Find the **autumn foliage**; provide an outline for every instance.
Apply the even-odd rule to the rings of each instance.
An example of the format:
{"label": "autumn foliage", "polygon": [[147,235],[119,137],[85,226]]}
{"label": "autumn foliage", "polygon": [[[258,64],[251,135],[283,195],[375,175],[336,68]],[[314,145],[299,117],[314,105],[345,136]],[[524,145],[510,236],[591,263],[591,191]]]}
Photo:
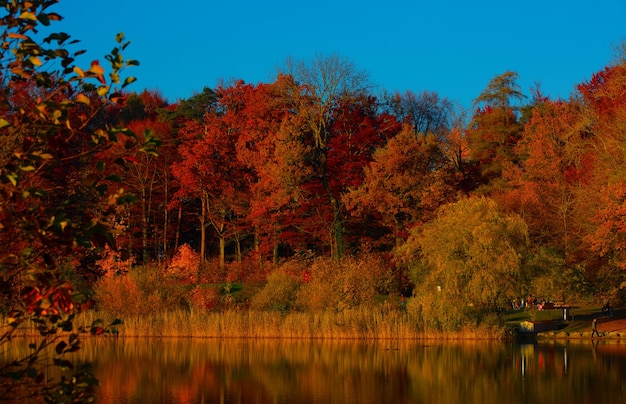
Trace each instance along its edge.
{"label": "autumn foliage", "polygon": [[[123,70],[138,63],[121,55],[129,44],[121,33],[111,54],[80,67],[75,59],[84,52],[69,53],[67,34],[53,33],[39,44],[31,38],[36,26],[47,26],[61,17],[49,9],[54,1],[7,2],[0,65],[0,236],[5,253],[0,256],[2,309],[16,325],[32,317],[71,315],[94,298],[101,309],[130,315],[173,309],[214,310],[233,306],[234,298],[224,285],[248,282],[258,294],[243,297],[235,303],[260,310],[297,311],[342,310],[372,303],[378,294],[412,296],[411,317],[438,329],[454,328],[469,318],[475,320],[505,306],[508,300],[541,293],[559,294],[563,299],[623,302],[626,270],[626,68],[623,58],[579,84],[570,98],[555,100],[537,90],[529,100],[517,83],[518,73],[507,71],[491,79],[468,112],[434,92],[375,94],[363,73],[337,54],[296,62],[265,83],[226,82],[170,104],[158,91],[127,92],[133,77],[123,77]],[[433,313],[455,304],[447,319],[436,320]]]}

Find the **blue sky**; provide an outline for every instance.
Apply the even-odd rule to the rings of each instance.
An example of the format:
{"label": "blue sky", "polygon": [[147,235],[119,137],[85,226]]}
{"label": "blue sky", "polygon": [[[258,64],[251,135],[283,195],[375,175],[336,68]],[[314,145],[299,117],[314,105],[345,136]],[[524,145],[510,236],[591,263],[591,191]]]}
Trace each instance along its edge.
{"label": "blue sky", "polygon": [[554,98],[567,98],[577,84],[586,80],[610,63],[616,45],[626,37],[626,0],[582,1],[578,0],[474,1],[341,1],[306,1],[192,0],[185,1],[143,0],[124,1],[62,0],[52,9],[66,18],[63,22],[52,25],[53,31],[63,31],[82,41],[75,49],[87,49],[87,60],[100,59],[115,45],[115,35],[122,31],[132,43],[126,51],[127,56],[140,61],[141,66],[128,72],[139,79],[129,90],[157,89],[171,102],[189,97],[206,86],[213,88],[222,80],[240,79],[252,83],[273,81],[277,68],[289,56],[299,59],[310,59],[316,54],[338,54],[351,60],[358,69],[366,71],[378,90],[397,91],[432,91],[468,107],[494,76],[509,70],[519,73],[522,90],[527,94],[534,83],[540,83],[544,93]]}

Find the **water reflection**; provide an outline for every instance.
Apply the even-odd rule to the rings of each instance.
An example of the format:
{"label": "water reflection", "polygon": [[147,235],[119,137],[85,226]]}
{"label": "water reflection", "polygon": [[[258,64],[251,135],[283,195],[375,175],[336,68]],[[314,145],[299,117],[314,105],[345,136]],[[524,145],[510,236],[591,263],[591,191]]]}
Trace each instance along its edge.
{"label": "water reflection", "polygon": [[455,343],[330,341],[143,339],[97,339],[85,341],[84,349],[76,354],[79,361],[91,362],[100,383],[97,394],[99,403],[413,403],[528,403],[549,402],[554,403],[623,402],[626,397],[626,344],[582,341],[540,344],[513,344],[478,342]]}

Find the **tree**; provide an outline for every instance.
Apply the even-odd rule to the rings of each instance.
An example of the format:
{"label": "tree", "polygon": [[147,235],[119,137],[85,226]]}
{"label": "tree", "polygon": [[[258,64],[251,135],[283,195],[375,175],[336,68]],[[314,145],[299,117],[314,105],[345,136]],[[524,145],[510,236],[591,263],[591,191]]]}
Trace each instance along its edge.
{"label": "tree", "polygon": [[286,72],[294,78],[297,85],[285,93],[286,100],[292,105],[297,116],[298,126],[293,126],[294,134],[300,136],[299,142],[308,150],[305,160],[312,171],[313,181],[308,181],[309,190],[315,198],[326,198],[324,205],[331,209],[319,216],[321,223],[326,222],[331,256],[336,259],[341,258],[345,244],[342,220],[342,204],[330,190],[328,172],[329,144],[333,136],[333,123],[337,120],[341,104],[345,105],[353,100],[357,100],[367,95],[368,83],[367,74],[359,70],[347,59],[336,55],[324,56],[319,54],[311,61],[296,61],[288,60]]}
{"label": "tree", "polygon": [[252,249],[259,259],[259,265],[263,265],[264,257],[271,256],[274,264],[278,264],[279,252],[282,241],[295,233],[291,231],[293,207],[301,194],[295,185],[301,182],[302,177],[308,175],[308,171],[301,163],[302,150],[292,137],[291,106],[283,96],[291,91],[299,91],[291,76],[279,75],[274,83],[253,85],[240,82],[226,89],[220,89],[220,103],[224,112],[223,119],[237,136],[237,159],[246,175],[242,179],[246,180],[245,188],[249,191],[247,204],[239,206],[245,215],[238,227],[242,237],[253,233]]}
{"label": "tree", "polygon": [[504,165],[513,160],[513,148],[519,140],[522,128],[518,120],[519,106],[517,102],[521,101],[523,97],[516,82],[518,77],[517,73],[508,71],[493,78],[483,92],[478,96],[474,102],[476,109],[467,135],[470,152],[470,158],[480,164],[483,185],[486,192],[495,189],[501,189],[505,187],[501,177]]}
{"label": "tree", "polygon": [[546,100],[533,108],[529,119],[525,126],[522,138],[515,148],[515,154],[519,163],[505,166],[505,178],[510,186],[504,198],[505,203],[509,210],[520,214],[528,224],[531,237],[537,244],[546,244],[555,248],[565,256],[569,256],[575,237],[575,224],[577,213],[576,204],[578,183],[576,174],[580,167],[578,149],[580,145],[575,134],[580,118],[579,108],[574,102],[554,101]]}
{"label": "tree", "polygon": [[317,54],[311,61],[288,59],[282,72],[291,75],[299,85],[303,85],[304,92],[294,91],[290,93],[290,100],[307,122],[307,127],[311,130],[315,149],[321,152],[325,150],[328,141],[330,137],[330,124],[333,120],[336,112],[336,103],[344,98],[364,95],[369,85],[367,74],[357,69],[351,61],[334,53],[328,56]]}
{"label": "tree", "polygon": [[205,114],[214,110],[217,99],[217,96],[214,90],[207,87],[204,87],[202,91],[193,95],[187,99],[180,100],[174,110],[166,113],[167,117],[175,121],[183,122],[192,119],[201,121]]}
{"label": "tree", "polygon": [[435,327],[455,329],[472,318],[472,314],[490,308],[502,307],[511,299],[519,296],[522,291],[524,275],[524,257],[529,243],[527,226],[519,216],[508,216],[502,213],[494,200],[482,197],[472,197],[442,207],[433,221],[412,230],[407,242],[396,250],[396,256],[400,262],[411,267],[416,285],[415,295],[422,303],[422,312]]}
{"label": "tree", "polygon": [[[49,9],[57,1],[3,1],[6,13],[0,20],[3,28],[0,58],[0,238],[6,251],[0,258],[0,290],[10,328],[0,336],[0,344],[6,344],[17,326],[31,319],[35,323],[42,338],[30,355],[1,367],[0,398],[15,399],[14,395],[23,392],[52,401],[87,400],[93,381],[92,376],[73,367],[70,361],[61,359],[62,354],[79,349],[78,334],[71,321],[86,301],[60,273],[64,266],[80,272],[86,253],[114,242],[106,224],[107,218],[117,207],[130,199],[120,185],[111,178],[96,154],[116,143],[122,130],[109,126],[101,119],[107,107],[124,102],[119,90],[135,80],[131,77],[122,80],[121,73],[124,68],[135,65],[136,61],[124,59],[122,52],[129,44],[121,33],[117,37],[118,44],[105,59],[111,64],[108,78],[98,61],[93,61],[88,69],[82,69],[74,64],[75,57],[83,51],[70,53],[65,47],[73,42],[66,33],[51,33],[38,42],[40,26],[46,27],[62,17]],[[39,354],[50,344],[55,344],[55,364],[64,369],[74,369],[74,374],[65,375],[55,383],[48,383],[38,360]],[[71,196],[67,193],[91,189],[92,194]],[[130,150],[138,144],[127,131],[131,141],[126,144]],[[66,340],[57,334],[58,330],[70,331]],[[26,390],[15,390],[18,384],[29,386]],[[78,189],[71,188],[73,181],[81,182]],[[80,171],[89,172],[88,176],[74,176]]]}
{"label": "tree", "polygon": [[617,64],[608,67],[592,76],[591,80],[578,86],[585,109],[583,118],[580,125],[588,146],[584,155],[586,164],[578,170],[573,172],[585,184],[585,194],[586,208],[584,217],[587,221],[585,240],[591,248],[591,257],[601,257],[605,263],[596,267],[594,277],[599,285],[609,283],[600,289],[623,299],[624,274],[622,270],[626,267],[622,250],[624,242],[623,216],[624,202],[624,187],[626,183],[625,157],[626,141],[624,134],[626,130],[626,103],[624,96],[626,89],[626,63],[618,60]]}
{"label": "tree", "polygon": [[186,197],[198,198],[201,203],[199,218],[201,235],[200,250],[201,261],[205,259],[206,231],[207,226],[211,226],[220,243],[218,248],[221,268],[225,263],[225,251],[227,236],[237,234],[236,221],[245,215],[245,205],[247,204],[249,184],[248,173],[236,158],[239,133],[226,118],[228,112],[226,110],[219,113],[206,113],[201,123],[194,120],[187,121],[181,129],[184,141],[179,146],[180,161],[174,163],[173,171],[180,183],[179,198]]}
{"label": "tree", "polygon": [[[131,207],[130,216],[126,225],[129,229],[138,228],[138,232],[128,231],[130,237],[127,240],[129,253],[133,254],[133,240],[137,235],[141,242],[137,252],[141,262],[146,263],[150,260],[150,247],[156,248],[154,244],[160,242],[149,237],[158,230],[158,225],[155,220],[156,215],[161,211],[157,208],[166,206],[168,202],[161,199],[166,198],[165,191],[169,178],[169,173],[167,147],[160,147],[160,153],[148,153],[138,150],[131,154],[132,158],[128,158],[123,171],[118,172],[122,183],[136,195],[137,201]],[[134,120],[128,123],[127,128],[142,142],[151,142],[158,141],[162,145],[162,139],[170,139],[172,130],[167,122],[160,121],[155,117],[138,120]],[[121,153],[126,152],[118,147],[109,149],[109,155],[113,160]]]}
{"label": "tree", "polygon": [[[363,218],[370,214],[374,218],[380,218],[380,223],[386,230],[380,230],[370,242],[384,243],[386,238],[381,235],[388,232],[394,237],[389,244],[391,248],[405,240],[411,227],[430,221],[439,207],[457,199],[455,169],[443,153],[442,144],[434,135],[420,134],[416,136],[411,126],[405,124],[403,130],[388,141],[386,145],[376,150],[373,155],[373,161],[364,168],[364,179],[362,183],[354,185],[343,197],[349,212],[354,216]],[[372,230],[376,221],[370,220],[367,226]]]}
{"label": "tree", "polygon": [[389,97],[388,102],[390,111],[402,122],[412,126],[416,136],[419,134],[433,134],[437,136],[444,136],[451,128],[453,124],[453,103],[444,97],[440,97],[436,92],[425,91],[419,94],[416,94],[410,90],[402,94],[396,92],[393,96]]}

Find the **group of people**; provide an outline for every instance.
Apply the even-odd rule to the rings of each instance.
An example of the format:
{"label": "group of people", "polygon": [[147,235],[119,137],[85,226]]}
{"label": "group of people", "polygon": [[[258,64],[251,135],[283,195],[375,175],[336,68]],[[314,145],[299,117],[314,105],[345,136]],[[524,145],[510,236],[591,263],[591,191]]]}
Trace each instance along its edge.
{"label": "group of people", "polygon": [[520,298],[519,300],[515,300],[511,301],[511,308],[514,310],[522,310],[526,308],[535,308],[538,310],[543,310],[546,306],[546,304],[550,304],[550,302],[543,298],[529,297],[526,299]]}

